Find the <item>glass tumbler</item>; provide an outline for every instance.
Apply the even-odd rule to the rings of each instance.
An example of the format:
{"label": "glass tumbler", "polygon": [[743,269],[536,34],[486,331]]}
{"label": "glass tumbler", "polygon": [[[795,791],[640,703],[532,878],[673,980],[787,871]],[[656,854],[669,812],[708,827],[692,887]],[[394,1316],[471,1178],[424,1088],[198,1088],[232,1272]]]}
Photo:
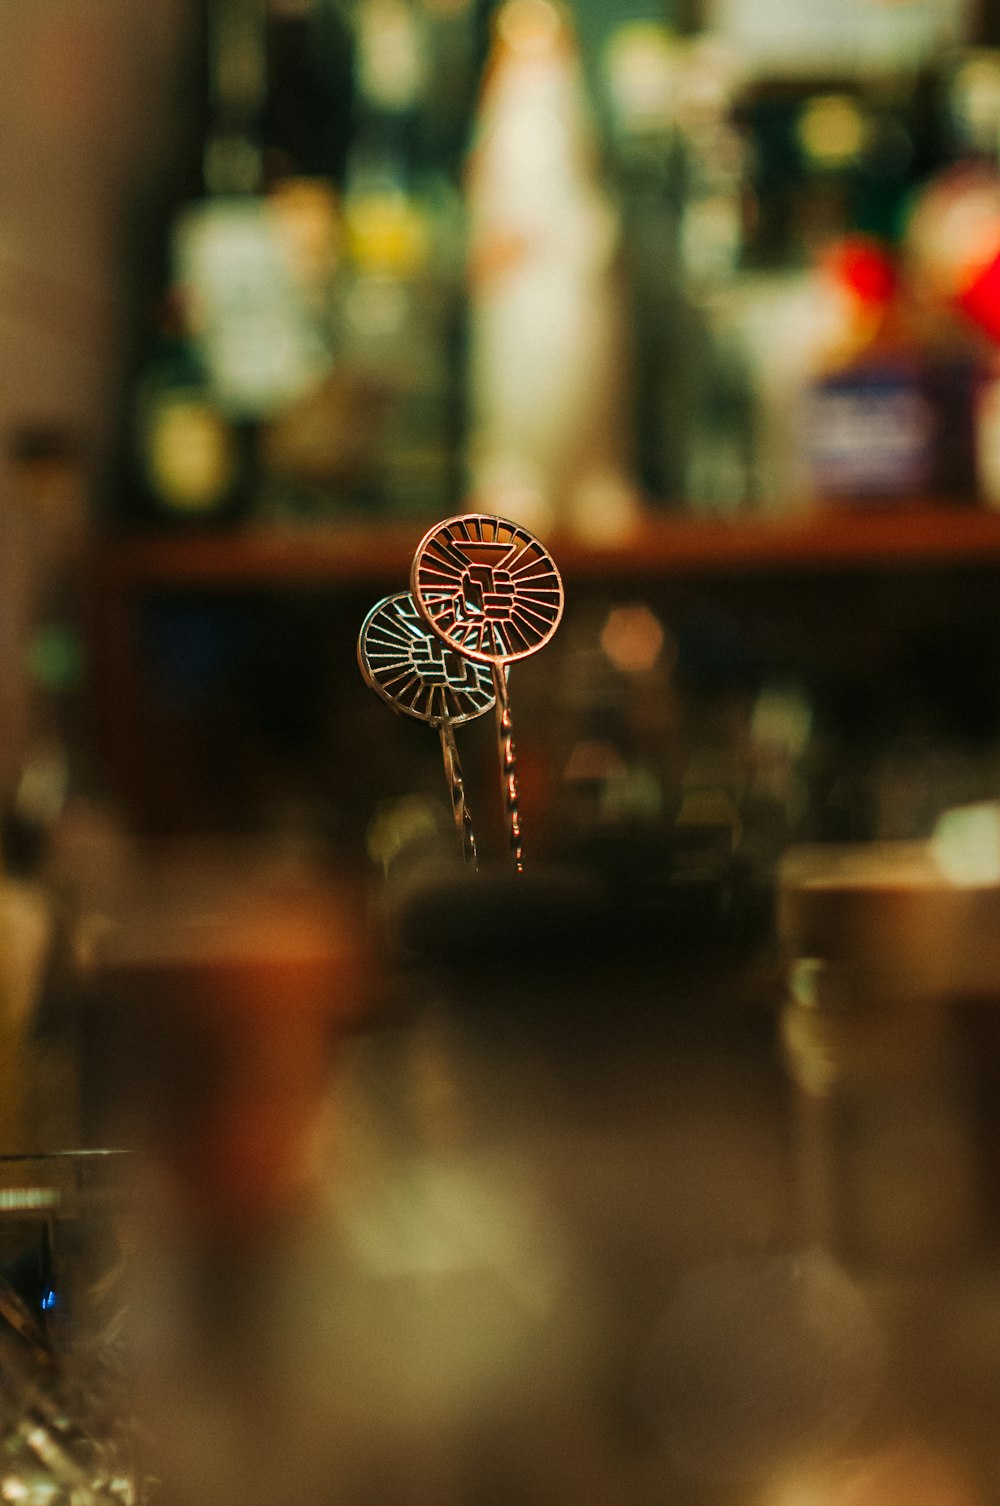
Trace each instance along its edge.
{"label": "glass tumbler", "polygon": [[128,1265],[130,1201],[130,1154],[124,1151],[89,1149],[0,1156],[0,1501],[15,1506],[137,1506],[149,1497],[148,1485],[140,1485],[137,1467],[137,1427],[128,1405]]}

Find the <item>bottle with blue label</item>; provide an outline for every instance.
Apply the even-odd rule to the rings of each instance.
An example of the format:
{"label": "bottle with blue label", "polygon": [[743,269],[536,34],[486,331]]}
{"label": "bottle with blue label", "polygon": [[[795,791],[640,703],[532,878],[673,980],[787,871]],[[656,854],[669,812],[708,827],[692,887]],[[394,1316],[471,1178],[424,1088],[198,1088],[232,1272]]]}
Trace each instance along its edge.
{"label": "bottle with blue label", "polygon": [[802,397],[801,440],[816,501],[876,503],[913,500],[929,492],[935,470],[936,412],[930,398],[920,343],[907,323],[892,251],[871,237],[846,236],[829,250],[817,272],[818,295],[829,304],[828,329],[819,347],[814,376]]}

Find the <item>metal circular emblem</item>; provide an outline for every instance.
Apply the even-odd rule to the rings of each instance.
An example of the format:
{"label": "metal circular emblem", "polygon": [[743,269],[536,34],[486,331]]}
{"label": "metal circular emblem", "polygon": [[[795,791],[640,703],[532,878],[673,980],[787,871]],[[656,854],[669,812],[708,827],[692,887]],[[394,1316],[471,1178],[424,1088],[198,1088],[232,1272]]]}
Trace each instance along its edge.
{"label": "metal circular emblem", "polygon": [[358,660],[362,675],[371,688],[394,709],[433,725],[462,723],[484,714],[495,702],[490,670],[459,655],[431,630],[417,610],[410,592],[400,592],[383,599],[372,608],[363,622],[358,641]]}
{"label": "metal circular emblem", "polygon": [[464,657],[485,665],[524,658],[542,647],[553,636],[563,613],[564,593],[560,574],[545,547],[524,527],[488,514],[470,513],[447,520],[430,529],[417,548],[411,571],[411,592],[420,612],[442,640]]}

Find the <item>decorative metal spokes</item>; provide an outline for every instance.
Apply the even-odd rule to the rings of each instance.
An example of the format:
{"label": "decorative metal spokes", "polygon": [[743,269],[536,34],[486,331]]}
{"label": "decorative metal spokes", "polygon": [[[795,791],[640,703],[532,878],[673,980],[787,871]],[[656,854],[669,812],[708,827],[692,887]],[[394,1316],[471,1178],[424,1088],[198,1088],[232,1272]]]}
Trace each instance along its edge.
{"label": "decorative metal spokes", "polygon": [[401,592],[381,600],[367,615],[358,640],[358,661],[365,681],[394,709],[438,728],[455,817],[467,862],[475,862],[476,850],[453,730],[454,726],[482,714],[495,704],[501,783],[511,855],[517,872],[523,872],[518,776],[507,680],[509,662],[529,656],[547,643],[559,625],[565,604],[561,575],[543,545],[522,526],[489,514],[469,513],[436,524],[421,540],[411,566],[411,593]]}
{"label": "decorative metal spokes", "polygon": [[435,635],[418,613],[410,593],[400,592],[383,599],[370,610],[360,630],[357,652],[362,676],[373,690],[395,710],[437,727],[455,823],[460,836],[465,860],[475,867],[477,859],[476,844],[453,727],[487,712],[494,703],[491,670],[462,657]]}
{"label": "decorative metal spokes", "polygon": [[518,659],[538,651],[553,635],[563,614],[564,596],[560,575],[544,546],[521,526],[487,514],[471,513],[439,523],[427,533],[416,550],[411,573],[411,590],[417,607],[441,639],[466,658],[479,663],[497,664]]}
{"label": "decorative metal spokes", "polygon": [[496,704],[498,752],[510,851],[516,872],[523,871],[517,763],[507,682],[507,664],[536,652],[549,641],[559,624],[565,603],[561,577],[546,549],[525,527],[488,514],[472,513],[449,519],[429,530],[418,547],[411,568],[411,590],[418,608],[441,639],[470,661],[490,664]]}
{"label": "decorative metal spokes", "polygon": [[483,714],[495,703],[490,669],[461,656],[430,629],[417,610],[410,592],[401,592],[383,599],[368,613],[358,639],[358,656],[361,672],[369,686],[396,710],[437,726],[446,721],[454,726]]}

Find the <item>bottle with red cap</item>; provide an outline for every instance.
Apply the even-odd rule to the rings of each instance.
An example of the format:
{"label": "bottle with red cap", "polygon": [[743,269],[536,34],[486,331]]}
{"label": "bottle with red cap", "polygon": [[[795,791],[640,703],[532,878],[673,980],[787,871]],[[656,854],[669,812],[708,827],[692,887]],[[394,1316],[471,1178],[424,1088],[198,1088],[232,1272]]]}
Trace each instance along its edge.
{"label": "bottle with red cap", "polygon": [[876,237],[851,233],[834,240],[821,255],[815,273],[816,297],[825,314],[818,320],[813,375],[803,402],[802,437],[815,497],[822,502],[878,503],[909,500],[929,490],[934,466],[935,415],[926,390],[925,367],[920,341],[910,318],[894,249]]}
{"label": "bottle with red cap", "polygon": [[952,345],[964,345],[975,368],[971,403],[974,463],[970,488],[986,506],[1000,507],[1000,48],[971,48],[957,54],[945,84],[951,159],[926,182],[914,197],[903,238],[906,272],[923,317],[940,332],[949,331]]}

